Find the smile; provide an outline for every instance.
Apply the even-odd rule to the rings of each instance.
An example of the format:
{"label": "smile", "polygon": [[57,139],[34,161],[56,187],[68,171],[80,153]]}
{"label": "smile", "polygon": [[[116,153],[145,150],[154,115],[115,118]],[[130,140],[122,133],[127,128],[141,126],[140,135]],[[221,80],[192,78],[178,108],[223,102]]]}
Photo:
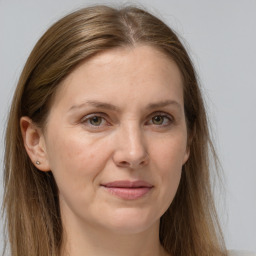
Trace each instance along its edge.
{"label": "smile", "polygon": [[113,195],[125,200],[133,200],[138,199],[149,193],[153,187],[154,186],[144,181],[133,181],[135,182],[130,181],[126,181],[122,180],[124,181],[116,181],[100,185],[105,188],[105,190]]}

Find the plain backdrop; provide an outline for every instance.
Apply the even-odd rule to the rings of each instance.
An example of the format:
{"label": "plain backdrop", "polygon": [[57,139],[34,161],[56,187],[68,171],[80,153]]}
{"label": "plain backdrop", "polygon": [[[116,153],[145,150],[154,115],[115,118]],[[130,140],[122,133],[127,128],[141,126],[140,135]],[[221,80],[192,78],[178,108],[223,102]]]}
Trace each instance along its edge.
{"label": "plain backdrop", "polygon": [[[0,151],[2,168],[3,150],[3,134],[6,123],[7,113],[15,87],[24,64],[35,43],[46,29],[54,22],[64,15],[78,8],[93,4],[102,3],[116,5],[124,3],[136,3],[145,7],[163,20],[177,32],[188,50],[198,72],[203,89],[212,126],[215,144],[224,170],[225,178],[226,203],[218,205],[221,220],[228,248],[256,251],[256,135],[256,43],[256,0],[193,0],[146,0],[123,2],[125,1],[47,0],[0,0],[0,126],[1,140]],[[0,220],[0,252],[3,245],[2,222]],[[1,203],[3,193],[2,178],[1,174],[0,183],[0,189]],[[224,193],[215,198],[219,203],[224,197]]]}

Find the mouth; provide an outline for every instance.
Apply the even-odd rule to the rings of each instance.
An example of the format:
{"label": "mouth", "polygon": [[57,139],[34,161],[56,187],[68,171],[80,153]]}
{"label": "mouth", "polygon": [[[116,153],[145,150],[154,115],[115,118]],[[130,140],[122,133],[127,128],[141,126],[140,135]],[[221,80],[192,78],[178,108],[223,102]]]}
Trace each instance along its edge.
{"label": "mouth", "polygon": [[101,184],[102,187],[108,192],[113,195],[125,200],[133,200],[138,199],[144,196],[149,193],[152,189],[153,185],[147,182],[140,180],[136,181],[120,180],[119,181],[109,182],[110,183]]}

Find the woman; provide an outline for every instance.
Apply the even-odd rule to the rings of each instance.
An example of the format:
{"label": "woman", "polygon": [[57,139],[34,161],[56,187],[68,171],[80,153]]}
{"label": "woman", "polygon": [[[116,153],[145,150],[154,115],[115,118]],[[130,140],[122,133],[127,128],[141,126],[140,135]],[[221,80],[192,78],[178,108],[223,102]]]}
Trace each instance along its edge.
{"label": "woman", "polygon": [[79,10],[61,19],[47,31],[35,46],[23,70],[13,100],[6,135],[4,208],[6,212],[11,255],[113,255],[170,255],[174,256],[203,255],[227,255],[214,205],[209,176],[209,153],[215,155],[209,135],[205,110],[194,69],[186,51],[173,31],[158,19],[145,11],[130,7],[119,10],[104,6],[96,6]]}

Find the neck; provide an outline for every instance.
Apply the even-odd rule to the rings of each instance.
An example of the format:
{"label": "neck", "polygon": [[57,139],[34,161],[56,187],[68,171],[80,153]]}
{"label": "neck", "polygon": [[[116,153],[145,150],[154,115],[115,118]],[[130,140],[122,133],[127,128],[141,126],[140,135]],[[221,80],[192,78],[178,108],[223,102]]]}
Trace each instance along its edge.
{"label": "neck", "polygon": [[84,255],[105,256],[164,256],[168,255],[165,251],[160,244],[159,237],[159,223],[155,223],[152,227],[142,232],[133,234],[123,234],[112,232],[103,228],[96,228],[86,224],[77,223],[77,225],[67,225],[66,226],[64,222],[64,236],[61,256],[80,256]]}

